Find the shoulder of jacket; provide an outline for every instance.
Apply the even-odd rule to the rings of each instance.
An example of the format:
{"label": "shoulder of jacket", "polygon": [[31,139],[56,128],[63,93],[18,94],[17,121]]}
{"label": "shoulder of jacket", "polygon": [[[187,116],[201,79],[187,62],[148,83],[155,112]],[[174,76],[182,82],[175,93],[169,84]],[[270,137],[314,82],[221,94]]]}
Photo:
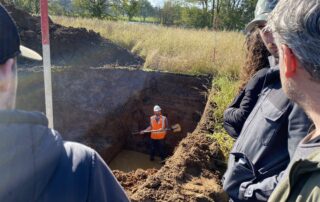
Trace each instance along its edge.
{"label": "shoulder of jacket", "polygon": [[67,156],[72,159],[79,161],[84,160],[92,160],[96,152],[95,150],[89,147],[79,143],[67,141],[64,141],[63,145]]}
{"label": "shoulder of jacket", "polygon": [[256,72],[255,75],[255,76],[259,77],[263,77],[267,75],[270,71],[270,68],[268,67],[264,68],[263,68]]}
{"label": "shoulder of jacket", "polygon": [[271,75],[274,70],[273,70],[269,68],[264,68],[262,69],[257,72],[256,73],[252,78],[258,81],[265,81],[265,79]]}

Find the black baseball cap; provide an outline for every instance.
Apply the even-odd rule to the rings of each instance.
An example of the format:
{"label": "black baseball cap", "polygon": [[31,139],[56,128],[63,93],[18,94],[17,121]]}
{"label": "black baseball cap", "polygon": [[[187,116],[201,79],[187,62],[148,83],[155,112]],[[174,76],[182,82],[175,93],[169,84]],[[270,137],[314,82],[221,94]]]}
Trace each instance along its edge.
{"label": "black baseball cap", "polygon": [[19,55],[34,60],[42,61],[42,58],[39,54],[34,51],[30,49],[20,45],[20,39],[17,27],[15,23],[5,8],[0,3],[0,64],[4,64],[8,59],[13,58]]}

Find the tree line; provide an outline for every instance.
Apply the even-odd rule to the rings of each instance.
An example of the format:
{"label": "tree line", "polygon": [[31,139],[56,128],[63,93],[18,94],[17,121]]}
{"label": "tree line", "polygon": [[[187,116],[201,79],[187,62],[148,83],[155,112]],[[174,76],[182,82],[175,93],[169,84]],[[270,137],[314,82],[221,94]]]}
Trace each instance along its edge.
{"label": "tree line", "polygon": [[[163,7],[155,7],[147,0],[51,0],[49,3],[50,14],[55,15],[77,16],[82,17],[117,20],[140,21],[145,22],[150,18],[152,22],[162,24],[168,26],[178,26],[194,28],[211,28],[221,30],[242,30],[246,24],[253,18],[254,10],[257,0],[165,0]],[[21,8],[35,14],[39,14],[39,0],[7,0]]]}

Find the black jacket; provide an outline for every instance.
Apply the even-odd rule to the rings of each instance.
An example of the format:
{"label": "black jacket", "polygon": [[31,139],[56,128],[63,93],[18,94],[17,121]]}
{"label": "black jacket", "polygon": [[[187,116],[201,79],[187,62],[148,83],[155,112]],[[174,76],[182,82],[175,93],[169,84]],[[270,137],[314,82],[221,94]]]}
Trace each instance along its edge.
{"label": "black jacket", "polygon": [[263,68],[254,75],[250,80],[243,90],[237,95],[233,101],[225,111],[224,114],[224,127],[228,134],[234,138],[236,138],[239,136],[243,126],[250,113],[254,107],[258,99],[264,85],[267,85],[271,83],[275,80],[274,76],[269,75],[268,77],[266,76],[268,72],[269,68]]}
{"label": "black jacket", "polygon": [[228,168],[223,179],[223,188],[234,201],[266,201],[274,189],[278,182],[280,173],[285,170],[300,140],[307,134],[310,124],[309,120],[301,108],[288,99],[282,90],[280,81],[279,70],[275,69],[270,69],[266,74],[267,85],[259,93],[259,98],[245,122],[231,152],[229,157]]}

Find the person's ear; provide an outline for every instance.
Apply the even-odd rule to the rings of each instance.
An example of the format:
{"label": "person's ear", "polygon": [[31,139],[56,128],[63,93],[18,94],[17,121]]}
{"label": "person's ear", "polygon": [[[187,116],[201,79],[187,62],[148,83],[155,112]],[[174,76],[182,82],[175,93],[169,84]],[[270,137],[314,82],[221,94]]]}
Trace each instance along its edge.
{"label": "person's ear", "polygon": [[281,46],[283,54],[284,68],[285,76],[288,78],[290,78],[294,76],[296,72],[298,63],[296,57],[290,48],[286,45],[283,45]]}
{"label": "person's ear", "polygon": [[13,74],[13,69],[15,60],[13,59],[8,59],[5,64],[0,65],[0,91],[6,91],[10,88],[12,81],[14,78],[12,74]]}

